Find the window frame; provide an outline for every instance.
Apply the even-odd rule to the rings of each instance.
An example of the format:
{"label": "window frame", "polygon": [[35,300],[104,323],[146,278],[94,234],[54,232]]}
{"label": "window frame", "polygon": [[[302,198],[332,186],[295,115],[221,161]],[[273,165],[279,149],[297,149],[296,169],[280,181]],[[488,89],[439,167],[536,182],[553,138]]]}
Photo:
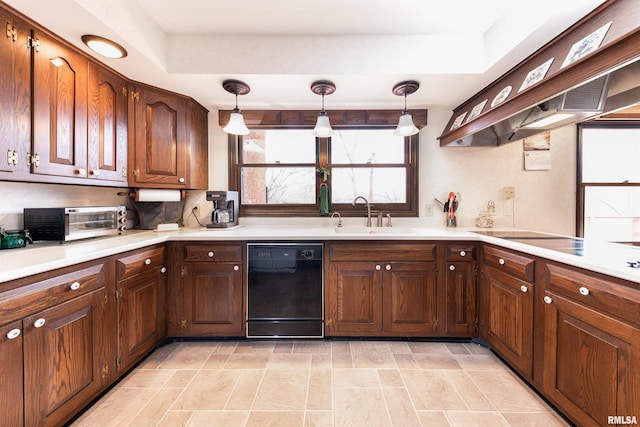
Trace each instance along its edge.
{"label": "window frame", "polygon": [[[371,203],[372,212],[388,213],[396,217],[418,217],[419,175],[418,160],[419,134],[404,138],[404,164],[398,164],[352,165],[359,168],[384,167],[403,167],[407,170],[406,179],[406,203]],[[239,215],[247,217],[252,216],[271,216],[288,217],[297,216],[308,217],[319,216],[317,204],[275,204],[271,205],[261,204],[252,205],[240,203]],[[243,166],[251,166],[270,167],[266,165],[243,164],[241,149],[243,140],[242,136],[228,135],[229,155],[229,189],[238,191],[242,201],[241,175]],[[330,169],[334,166],[330,162],[331,156],[331,149],[330,138],[316,138],[316,168],[322,164]],[[361,203],[355,206],[350,203],[332,203],[332,211],[338,211],[342,216],[349,217],[362,216],[364,209]],[[355,126],[346,127],[342,129],[359,130],[394,129],[390,126],[364,126]],[[316,173],[315,180],[316,200],[322,177],[321,173]],[[307,166],[307,164],[300,164],[293,163],[277,165],[279,167],[286,167]],[[260,126],[259,129],[284,129],[280,126]],[[350,166],[343,164],[334,165],[341,168]],[[331,173],[326,183],[331,186]],[[310,133],[313,127],[308,126]]]}
{"label": "window frame", "polygon": [[585,196],[587,187],[640,187],[640,182],[583,182],[583,167],[582,163],[583,147],[583,130],[596,128],[603,129],[636,129],[640,132],[640,123],[636,122],[611,120],[612,121],[600,121],[580,123],[576,126],[578,130],[577,135],[578,137],[576,155],[577,157],[576,166],[576,236],[580,237],[584,237],[585,213]]}

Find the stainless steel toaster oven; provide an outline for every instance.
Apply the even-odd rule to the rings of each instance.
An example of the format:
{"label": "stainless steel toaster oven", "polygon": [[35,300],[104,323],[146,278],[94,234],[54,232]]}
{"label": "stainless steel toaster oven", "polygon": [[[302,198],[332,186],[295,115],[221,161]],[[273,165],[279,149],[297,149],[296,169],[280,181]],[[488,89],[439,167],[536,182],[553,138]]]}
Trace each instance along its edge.
{"label": "stainless steel toaster oven", "polygon": [[126,206],[102,206],[100,207],[76,207],[44,208],[25,208],[23,219],[24,230],[28,230],[33,241],[43,240],[63,242],[95,237],[120,234],[127,229]]}

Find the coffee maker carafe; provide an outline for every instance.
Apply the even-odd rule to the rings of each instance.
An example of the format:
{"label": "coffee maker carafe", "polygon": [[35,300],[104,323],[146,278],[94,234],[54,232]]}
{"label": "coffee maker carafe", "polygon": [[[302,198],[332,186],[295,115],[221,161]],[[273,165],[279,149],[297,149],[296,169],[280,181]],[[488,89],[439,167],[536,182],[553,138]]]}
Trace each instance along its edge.
{"label": "coffee maker carafe", "polygon": [[238,224],[238,191],[206,191],[206,200],[213,202],[213,207],[211,223],[207,224],[207,228],[225,228],[235,226]]}

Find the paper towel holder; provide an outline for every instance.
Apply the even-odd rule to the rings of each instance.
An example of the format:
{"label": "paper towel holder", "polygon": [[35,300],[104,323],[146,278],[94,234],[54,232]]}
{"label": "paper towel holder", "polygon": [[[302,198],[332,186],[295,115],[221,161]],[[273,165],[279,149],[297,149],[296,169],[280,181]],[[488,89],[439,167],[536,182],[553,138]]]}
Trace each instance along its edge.
{"label": "paper towel holder", "polygon": [[[138,188],[133,191],[127,192],[118,192],[117,195],[120,196],[127,196],[133,198],[135,202],[140,202],[139,190],[142,190]],[[180,192],[180,200],[184,200],[189,194],[186,190],[179,190]]]}

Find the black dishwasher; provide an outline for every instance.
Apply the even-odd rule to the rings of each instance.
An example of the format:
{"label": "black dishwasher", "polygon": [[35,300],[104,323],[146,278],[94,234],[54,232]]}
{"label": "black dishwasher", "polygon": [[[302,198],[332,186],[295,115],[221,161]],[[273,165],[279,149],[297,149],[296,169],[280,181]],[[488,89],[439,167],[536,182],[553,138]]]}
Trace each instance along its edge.
{"label": "black dishwasher", "polygon": [[247,330],[247,338],[320,338],[324,337],[323,318],[323,244],[318,242],[274,243],[248,243],[247,248],[248,253]]}

